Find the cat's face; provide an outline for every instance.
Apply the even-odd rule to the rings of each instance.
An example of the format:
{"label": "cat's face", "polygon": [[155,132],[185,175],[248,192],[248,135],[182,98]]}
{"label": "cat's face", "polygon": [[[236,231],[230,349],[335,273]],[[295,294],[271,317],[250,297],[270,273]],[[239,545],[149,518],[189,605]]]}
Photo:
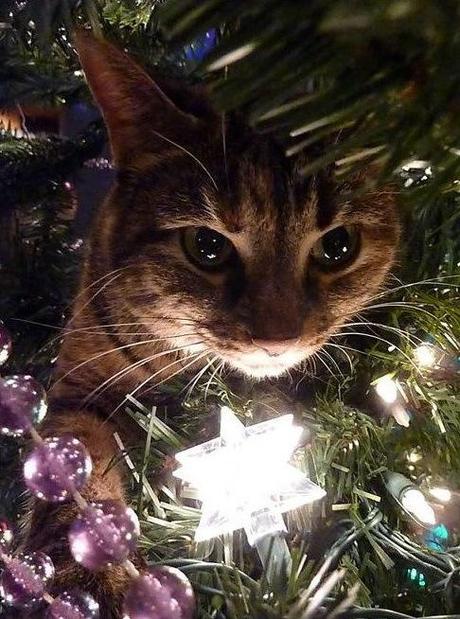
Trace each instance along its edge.
{"label": "cat's face", "polygon": [[120,172],[116,187],[97,219],[90,260],[107,262],[116,275],[116,284],[110,287],[109,307],[114,322],[136,322],[163,341],[163,347],[182,348],[192,359],[223,361],[254,377],[277,376],[309,357],[380,289],[394,258],[399,235],[393,195],[388,191],[375,192],[350,191],[364,188],[365,177],[353,179],[346,187],[338,187],[326,172],[309,179],[300,174],[302,162],[286,158],[275,144],[244,127],[237,119],[224,119],[211,111],[204,100],[188,101],[188,113],[180,112],[132,62],[111,47],[85,39],[80,47],[86,73],[110,129],[113,148]]}

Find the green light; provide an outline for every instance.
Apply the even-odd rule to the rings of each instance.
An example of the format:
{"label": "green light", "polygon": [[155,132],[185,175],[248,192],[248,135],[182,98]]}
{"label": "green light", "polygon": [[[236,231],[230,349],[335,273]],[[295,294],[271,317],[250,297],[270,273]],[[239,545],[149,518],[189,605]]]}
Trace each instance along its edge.
{"label": "green light", "polygon": [[438,537],[441,540],[447,540],[449,536],[449,534],[448,530],[444,524],[440,523],[440,524],[436,525],[432,530],[434,536]]}
{"label": "green light", "polygon": [[426,586],[426,580],[424,574],[420,572],[415,568],[407,568],[406,573],[408,579],[419,587],[421,588],[425,588]]}

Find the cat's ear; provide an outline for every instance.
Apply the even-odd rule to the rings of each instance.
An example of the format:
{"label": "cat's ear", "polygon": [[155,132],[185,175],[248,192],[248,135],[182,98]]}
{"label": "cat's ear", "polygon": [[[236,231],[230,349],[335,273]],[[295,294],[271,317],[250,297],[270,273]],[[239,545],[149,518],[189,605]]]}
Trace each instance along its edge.
{"label": "cat's ear", "polygon": [[101,110],[108,128],[115,162],[119,164],[127,161],[133,153],[138,152],[148,146],[149,150],[155,149],[155,141],[159,149],[165,145],[158,134],[162,134],[166,140],[183,140],[186,135],[197,130],[201,122],[194,114],[181,110],[152,78],[135,62],[125,53],[103,39],[97,38],[87,31],[81,30],[75,34],[75,41],[81,64],[92,92]]}

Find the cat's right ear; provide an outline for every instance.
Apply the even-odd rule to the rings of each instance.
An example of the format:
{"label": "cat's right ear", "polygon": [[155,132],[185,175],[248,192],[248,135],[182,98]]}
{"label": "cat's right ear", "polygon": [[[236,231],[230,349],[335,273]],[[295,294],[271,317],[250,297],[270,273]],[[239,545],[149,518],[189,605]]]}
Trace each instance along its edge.
{"label": "cat's right ear", "polygon": [[103,39],[97,38],[88,31],[80,30],[75,35],[76,46],[84,72],[91,90],[101,110],[109,131],[112,150],[116,165],[128,162],[135,153],[142,152],[147,146],[150,151],[155,149],[155,143],[159,149],[163,147],[165,140],[160,138],[158,134],[163,135],[166,140],[179,141],[199,128],[200,122],[194,115],[180,110],[147,73],[125,53]]}

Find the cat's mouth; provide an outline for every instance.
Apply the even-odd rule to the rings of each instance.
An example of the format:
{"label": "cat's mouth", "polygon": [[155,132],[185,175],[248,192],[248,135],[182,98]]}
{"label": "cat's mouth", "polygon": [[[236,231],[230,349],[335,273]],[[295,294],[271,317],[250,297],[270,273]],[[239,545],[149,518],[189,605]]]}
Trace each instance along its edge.
{"label": "cat's mouth", "polygon": [[297,347],[274,356],[262,350],[253,350],[249,352],[230,352],[222,354],[222,358],[230,364],[231,366],[249,376],[259,378],[278,377],[307,358],[312,353],[308,349]]}

